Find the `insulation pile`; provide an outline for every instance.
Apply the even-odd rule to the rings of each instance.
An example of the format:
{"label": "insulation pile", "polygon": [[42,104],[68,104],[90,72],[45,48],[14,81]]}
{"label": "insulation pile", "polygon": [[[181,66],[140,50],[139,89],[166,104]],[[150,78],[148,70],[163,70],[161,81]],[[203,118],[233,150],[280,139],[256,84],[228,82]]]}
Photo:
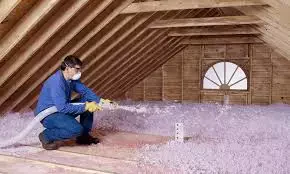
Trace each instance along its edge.
{"label": "insulation pile", "polygon": [[[172,140],[164,144],[146,145],[138,150],[138,162],[141,168],[145,168],[152,165],[160,166],[173,173],[264,173],[277,173],[282,174],[290,173],[290,107],[287,105],[279,104],[267,106],[246,106],[232,105],[204,104],[184,104],[160,102],[148,102],[138,103],[137,102],[122,102],[118,108],[104,109],[103,111],[95,113],[94,127],[98,129],[133,132],[143,134],[150,134],[173,137],[175,132],[175,123],[183,123],[184,127],[184,133],[187,140],[183,143],[179,143]],[[33,118],[33,113],[28,113],[23,115],[15,114],[9,114],[8,117],[0,117],[0,142],[16,134],[28,124]],[[28,144],[33,144],[38,143],[37,135],[43,129],[40,125],[21,143]],[[1,151],[10,151],[17,152],[17,145],[13,148],[1,149]]]}

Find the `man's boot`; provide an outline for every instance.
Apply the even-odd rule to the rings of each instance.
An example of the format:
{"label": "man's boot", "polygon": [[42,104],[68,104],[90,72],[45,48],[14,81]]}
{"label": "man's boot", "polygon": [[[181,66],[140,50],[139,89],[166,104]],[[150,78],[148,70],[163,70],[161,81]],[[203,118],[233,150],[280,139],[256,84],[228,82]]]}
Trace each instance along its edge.
{"label": "man's boot", "polygon": [[98,138],[95,138],[90,135],[83,135],[76,138],[76,143],[82,145],[87,145],[96,144],[100,142]]}
{"label": "man's boot", "polygon": [[53,142],[49,142],[46,140],[45,140],[43,132],[42,131],[39,135],[39,139],[42,144],[42,147],[47,150],[54,150],[58,149],[58,145],[57,144]]}

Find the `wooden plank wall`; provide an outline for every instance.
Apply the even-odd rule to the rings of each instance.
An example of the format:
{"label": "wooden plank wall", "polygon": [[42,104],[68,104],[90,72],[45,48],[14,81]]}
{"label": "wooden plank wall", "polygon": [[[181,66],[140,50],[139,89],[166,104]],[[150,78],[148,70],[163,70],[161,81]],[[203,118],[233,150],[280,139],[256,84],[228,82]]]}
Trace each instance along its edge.
{"label": "wooden plank wall", "polygon": [[126,94],[127,98],[130,99],[139,101],[140,100],[145,100],[149,101],[151,100],[156,101],[160,100],[164,101],[189,102],[198,102],[200,97],[199,95],[200,91],[199,71],[201,50],[201,46],[196,46],[192,45],[187,47],[177,54],[165,64],[137,85],[129,90]]}
{"label": "wooden plank wall", "polygon": [[284,57],[276,53],[272,53],[271,55],[272,63],[272,70],[273,68],[272,79],[272,103],[283,103],[290,104],[290,71],[289,73],[290,65],[290,61],[288,60]]}
{"label": "wooden plank wall", "polygon": [[142,101],[169,101],[184,102],[207,103],[223,103],[225,91],[202,90],[202,78],[206,71],[213,63],[224,60],[228,60],[243,67],[248,77],[249,87],[248,91],[244,91],[226,92],[230,97],[230,104],[259,104],[286,103],[290,104],[290,71],[290,61],[284,57],[276,53],[268,46],[264,44],[222,44],[218,45],[189,45],[157,70],[137,85],[129,90],[126,94],[127,99]]}
{"label": "wooden plank wall", "polygon": [[[249,44],[219,44],[217,45],[202,45],[202,56],[201,58],[202,62],[201,71],[202,73],[200,77],[202,79],[209,68],[213,65],[221,61],[228,61],[236,64],[243,68],[245,72],[249,77],[249,71],[250,67],[249,63],[250,59],[249,52]],[[205,90],[201,90],[201,98],[200,103],[218,103],[222,104],[224,101],[224,95],[229,95],[229,104],[248,104],[249,92],[245,91],[237,91]],[[200,87],[202,88],[202,84]]]}
{"label": "wooden plank wall", "polygon": [[251,44],[252,64],[252,69],[251,74],[252,72],[251,85],[251,103],[254,104],[270,104],[271,102],[271,87],[272,83],[271,78],[272,71],[271,54],[271,50],[267,45],[261,44],[253,44],[252,46]]}

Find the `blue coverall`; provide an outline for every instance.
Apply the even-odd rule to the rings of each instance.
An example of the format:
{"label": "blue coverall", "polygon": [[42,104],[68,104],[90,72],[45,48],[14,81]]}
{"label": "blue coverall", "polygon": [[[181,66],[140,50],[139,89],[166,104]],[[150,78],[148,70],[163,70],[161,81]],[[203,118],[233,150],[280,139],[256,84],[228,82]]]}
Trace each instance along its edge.
{"label": "blue coverall", "polygon": [[[75,105],[71,104],[71,96],[72,90],[80,94],[80,99],[72,102],[79,102],[94,101],[98,103],[100,102],[100,97],[95,94],[92,90],[88,88],[82,83],[78,80],[65,80],[65,79],[61,70],[59,70],[51,76],[45,81],[40,94],[38,100],[37,106],[35,110],[35,115],[44,110],[52,106],[57,106],[58,112],[50,115],[45,118],[41,122],[46,129],[44,131],[44,137],[47,142],[52,142],[57,140],[61,140],[68,139],[88,134],[92,127],[93,121],[93,114],[85,110],[85,105]],[[80,123],[74,118],[80,115]]]}

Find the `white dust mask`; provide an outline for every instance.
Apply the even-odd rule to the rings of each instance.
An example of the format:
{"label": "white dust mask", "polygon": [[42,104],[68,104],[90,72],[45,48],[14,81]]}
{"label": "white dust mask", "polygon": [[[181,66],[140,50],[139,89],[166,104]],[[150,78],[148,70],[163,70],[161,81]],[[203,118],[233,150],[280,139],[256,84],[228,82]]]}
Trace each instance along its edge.
{"label": "white dust mask", "polygon": [[72,80],[79,80],[81,76],[81,72],[79,72],[75,74],[72,78]]}

